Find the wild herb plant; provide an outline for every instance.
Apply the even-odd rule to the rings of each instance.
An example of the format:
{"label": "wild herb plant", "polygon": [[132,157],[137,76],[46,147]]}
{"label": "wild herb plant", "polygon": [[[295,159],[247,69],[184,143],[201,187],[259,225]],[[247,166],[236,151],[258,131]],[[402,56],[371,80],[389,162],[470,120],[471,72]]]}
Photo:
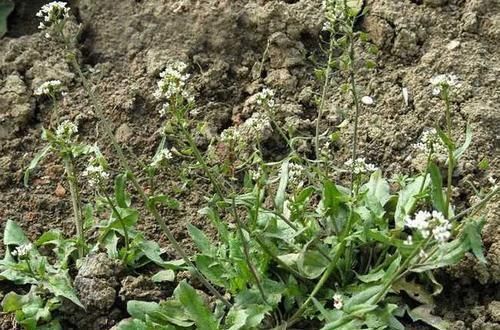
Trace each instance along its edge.
{"label": "wild herb plant", "polygon": [[[77,241],[65,239],[60,232],[54,230],[45,233],[34,243],[29,241],[18,224],[9,220],[6,224],[3,239],[6,250],[4,259],[0,261],[0,279],[9,281],[17,285],[30,286],[29,292],[22,294],[11,292],[3,298],[2,304],[3,312],[14,313],[16,317],[16,321],[26,329],[60,329],[59,322],[52,317],[51,312],[57,310],[66,299],[83,308],[71,284],[71,279],[68,273],[68,260],[70,255],[77,250]],[[37,249],[43,247],[53,247],[52,259],[42,254]]]}
{"label": "wild herb plant", "polygon": [[[495,185],[477,204],[458,212],[452,204],[452,173],[471,141],[472,135],[468,128],[462,145],[452,137],[452,97],[456,83],[452,76],[441,76],[430,81],[444,103],[444,125],[424,131],[416,149],[426,152],[427,166],[423,173],[402,178],[392,187],[381,170],[358,155],[358,118],[363,105],[374,102],[370,97],[360,98],[355,77],[360,60],[370,67],[374,64],[355,55],[355,43],[367,37],[353,28],[360,13],[359,1],[330,1],[324,3],[326,22],[325,29],[328,34],[327,64],[318,75],[323,85],[319,101],[314,138],[303,137],[282,126],[276,116],[280,109],[274,92],[264,88],[256,97],[258,109],[244,124],[225,131],[220,140],[233,159],[245,159],[236,166],[230,163],[214,164],[196,144],[191,116],[195,101],[189,85],[188,65],[180,62],[171,62],[160,75],[155,96],[164,103],[159,115],[166,118],[161,142],[150,164],[141,166],[146,176],[130,167],[129,155],[116,141],[108,123],[102,126],[116,153],[124,174],[116,176],[114,197],[103,186],[98,189],[99,207],[106,207],[111,217],[102,226],[96,248],[104,247],[111,256],[121,259],[134,268],[149,260],[165,267],[159,246],[147,246],[142,234],[133,229],[140,212],[132,206],[125,186],[129,182],[194,276],[215,300],[209,298],[184,281],[180,282],[172,297],[160,303],[129,301],[126,308],[132,317],[119,323],[118,329],[238,329],[308,327],[327,329],[405,329],[399,318],[406,315],[438,327],[431,313],[434,306],[433,296],[443,290],[431,271],[455,264],[470,250],[481,262],[485,262],[480,234],[484,219],[476,216],[479,210],[499,192]],[[218,231],[217,240],[191,225],[187,229],[199,252],[191,257],[176,241],[159,212],[161,205],[171,207],[175,202],[153,189],[146,194],[141,180],[152,182],[162,166],[175,161],[175,155],[192,157],[212,188],[214,196],[207,196],[207,205],[200,211]],[[335,182],[331,179],[332,164],[322,151],[323,140],[332,132],[322,132],[321,122],[332,82],[331,73],[343,74],[346,78],[342,88],[350,94],[351,120],[354,124],[351,159],[337,173],[345,181]],[[63,41],[64,51],[79,76],[100,121],[106,123],[103,106],[79,66],[73,37],[65,35],[64,23],[69,16],[63,5],[54,15],[54,27],[44,25],[49,37]],[[278,133],[287,143],[290,155],[277,162],[266,162],[262,145],[269,136]],[[97,186],[105,175],[106,163],[95,154],[85,177],[98,174]],[[316,159],[308,159],[294,148],[298,140],[313,141]],[[414,298],[419,305],[411,309],[401,294],[402,290]],[[171,270],[156,275],[157,280],[174,279]],[[57,147],[61,146],[56,132],[49,141]],[[443,164],[446,168],[446,182],[441,175]],[[444,162],[438,161],[441,151],[446,155]],[[236,178],[238,173],[244,173],[243,183]],[[46,306],[38,300],[37,306]],[[179,145],[166,145],[173,141]]]}

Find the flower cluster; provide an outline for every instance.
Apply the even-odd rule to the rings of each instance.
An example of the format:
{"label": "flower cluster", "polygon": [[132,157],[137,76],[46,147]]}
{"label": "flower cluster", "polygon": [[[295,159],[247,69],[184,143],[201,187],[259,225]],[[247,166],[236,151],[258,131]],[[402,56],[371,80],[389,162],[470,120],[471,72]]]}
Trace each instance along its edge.
{"label": "flower cluster", "polygon": [[241,133],[234,127],[229,127],[222,132],[220,136],[222,142],[228,144],[232,144],[241,140]]}
{"label": "flower cluster", "polygon": [[364,173],[373,172],[377,170],[378,168],[374,165],[365,161],[365,158],[358,158],[354,161],[354,163],[352,159],[350,159],[344,163],[345,166],[349,168],[353,168],[354,175],[355,174],[360,174]]}
{"label": "flower cluster", "polygon": [[433,87],[432,94],[435,96],[440,95],[440,94],[443,90],[443,89],[451,87],[459,86],[461,84],[459,84],[457,76],[453,74],[441,74],[436,76],[435,76],[430,79],[430,82]]}
{"label": "flower cluster", "polygon": [[257,98],[256,103],[260,106],[264,105],[268,107],[269,108],[273,108],[275,105],[274,97],[276,93],[272,90],[268,88],[264,88],[262,91],[257,94],[256,95]]}
{"label": "flower cluster", "polygon": [[[153,95],[159,99],[165,98],[165,99],[169,100],[173,97],[181,96],[182,97],[189,102],[195,101],[193,98],[185,88],[186,82],[190,76],[188,73],[185,73],[187,66],[184,62],[175,62],[164,69],[160,74],[160,79],[157,83],[158,88]],[[164,111],[165,107],[161,110]]]}
{"label": "flower cluster", "polygon": [[78,128],[75,124],[68,120],[65,120],[58,126],[55,132],[57,138],[59,138],[65,140],[70,140],[73,136],[75,134],[78,132]]}
{"label": "flower cluster", "polygon": [[94,188],[98,187],[100,183],[109,178],[109,173],[106,171],[107,163],[104,157],[97,146],[91,148],[92,153],[93,151],[96,156],[92,156],[89,160],[89,164],[85,170],[83,171],[82,175],[88,178],[89,185]]}
{"label": "flower cluster", "polygon": [[[69,14],[70,8],[67,7],[67,3],[59,1],[55,1],[44,5],[36,14],[37,17],[43,18],[43,22],[40,22],[39,27],[40,30],[44,30],[49,28],[54,25],[58,25],[68,18]],[[46,36],[48,38],[51,36],[47,33]]]}
{"label": "flower cluster", "polygon": [[446,154],[447,150],[445,146],[441,140],[435,128],[431,128],[423,131],[421,138],[419,142],[413,145],[414,148],[421,151],[426,154],[430,154],[432,150],[436,154],[440,155],[442,154]]}
{"label": "flower cluster", "polygon": [[51,80],[43,83],[37,88],[35,89],[34,94],[39,96],[44,95],[54,96],[61,91],[62,87],[62,82],[58,80]]}
{"label": "flower cluster", "polygon": [[297,187],[302,186],[304,182],[305,167],[302,165],[295,163],[289,163],[288,166],[288,181],[292,186]]}
{"label": "flower cluster", "polygon": [[[415,214],[414,218],[409,217],[405,219],[405,226],[412,229],[419,231],[423,238],[427,238],[431,235],[439,243],[444,243],[450,239],[451,235],[451,224],[444,216],[441,212],[435,211],[431,213],[427,211],[420,211]],[[411,245],[412,241],[411,236],[410,235],[406,243]]]}
{"label": "flower cluster", "polygon": [[269,117],[265,114],[260,113],[255,111],[250,118],[246,120],[242,127],[242,133],[250,139],[262,139],[262,137],[267,136],[267,132],[271,131],[272,129],[271,123]]}
{"label": "flower cluster", "polygon": [[19,258],[23,258],[29,255],[30,252],[33,248],[33,244],[31,243],[27,243],[29,244],[25,244],[18,246],[17,246],[15,250],[11,252],[12,256],[18,256]]}
{"label": "flower cluster", "polygon": [[160,151],[156,153],[152,160],[150,164],[151,167],[156,168],[160,167],[163,163],[173,158],[173,156],[172,152],[168,149],[165,148]]}

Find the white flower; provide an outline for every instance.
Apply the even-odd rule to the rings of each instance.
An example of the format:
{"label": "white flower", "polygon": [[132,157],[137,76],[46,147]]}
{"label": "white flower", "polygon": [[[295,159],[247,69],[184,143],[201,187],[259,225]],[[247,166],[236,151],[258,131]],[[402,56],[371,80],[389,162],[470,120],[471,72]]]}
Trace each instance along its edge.
{"label": "white flower", "polygon": [[221,133],[220,137],[222,142],[225,143],[231,144],[231,143],[239,141],[241,139],[241,135],[239,131],[234,127],[231,127],[226,129]]}
{"label": "white flower", "polygon": [[64,120],[61,124],[60,123],[55,132],[55,133],[58,138],[61,138],[66,140],[70,138],[75,134],[78,132],[78,128],[75,124],[68,120]]}
{"label": "white flower", "polygon": [[70,9],[67,7],[67,3],[59,1],[55,1],[44,5],[36,14],[37,17],[43,18],[43,22],[40,23],[38,27],[41,30],[46,29],[53,25],[58,24],[62,22],[69,17],[69,13]]}
{"label": "white flower", "polygon": [[372,97],[368,96],[364,96],[361,98],[361,102],[366,105],[373,105],[374,103],[374,101]]}
{"label": "white flower", "polygon": [[328,20],[324,22],[322,27],[322,31],[328,31],[332,30],[332,26],[330,20],[329,22]]}
{"label": "white flower", "polygon": [[247,119],[243,125],[251,136],[249,136],[249,139],[263,136],[265,131],[272,129],[269,117],[266,115],[255,111],[249,119]]}
{"label": "white flower", "polygon": [[259,105],[265,105],[270,108],[274,108],[275,103],[274,99],[275,93],[274,91],[268,88],[264,88],[263,90],[256,95],[257,97],[256,103]]}
{"label": "white flower", "polygon": [[373,164],[365,162],[365,158],[358,158],[353,162],[352,158],[348,160],[343,164],[347,167],[351,169],[354,165],[354,174],[359,174],[369,172],[373,172],[377,170],[378,168]]}
{"label": "white flower", "polygon": [[429,154],[433,150],[435,154],[442,155],[446,154],[447,150],[441,139],[440,139],[436,129],[435,128],[431,128],[423,131],[419,142],[413,145],[414,148],[421,151],[425,154]]}
{"label": "white flower", "polygon": [[166,161],[167,161],[173,158],[173,156],[172,152],[168,149],[164,148],[166,149],[163,149],[154,156],[151,163],[150,162],[150,166],[156,168]]}
{"label": "white flower", "polygon": [[99,183],[109,178],[109,173],[107,173],[104,166],[105,160],[102,158],[91,157],[89,161],[89,165],[87,167],[82,173],[83,176],[88,178],[89,185],[92,187],[98,187]]}
{"label": "white flower", "polygon": [[458,86],[460,85],[457,76],[453,74],[441,74],[431,78],[429,81],[433,87],[432,94],[435,96],[439,95],[443,88]]}
{"label": "white flower", "polygon": [[408,235],[407,239],[404,242],[405,245],[411,245],[413,244],[413,240],[412,235]]}
{"label": "white flower", "polygon": [[424,231],[428,229],[429,227],[429,221],[432,217],[431,213],[430,213],[426,211],[420,211],[415,214],[414,220],[413,218],[407,217],[404,222],[405,226],[410,227],[408,228],[416,229],[421,231],[424,230]]}
{"label": "white flower", "polygon": [[14,256],[18,256],[19,258],[23,258],[27,256],[33,248],[33,244],[31,243],[27,243],[29,244],[24,244],[16,247],[16,249],[10,253]]}
{"label": "white flower", "polygon": [[169,110],[170,106],[168,102],[165,102],[159,112],[160,116],[162,117],[166,116]]}
{"label": "white flower", "polygon": [[343,306],[343,297],[339,294],[334,294],[333,299],[334,308],[341,310]]}
{"label": "white flower", "polygon": [[43,83],[37,88],[35,89],[34,94],[37,95],[51,95],[53,96],[61,90],[62,86],[62,82],[58,80],[51,80]]}
{"label": "white flower", "polygon": [[154,94],[158,99],[164,98],[169,99],[175,96],[182,96],[186,101],[191,102],[195,100],[185,89],[185,85],[187,80],[191,76],[184,71],[188,68],[186,64],[182,62],[175,62],[167,67],[160,74],[160,79],[157,83],[157,89]]}

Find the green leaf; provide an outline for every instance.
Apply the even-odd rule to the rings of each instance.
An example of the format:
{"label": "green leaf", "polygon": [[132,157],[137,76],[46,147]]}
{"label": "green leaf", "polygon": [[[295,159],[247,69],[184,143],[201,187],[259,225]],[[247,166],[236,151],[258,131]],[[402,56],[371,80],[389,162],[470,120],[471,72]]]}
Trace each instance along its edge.
{"label": "green leaf", "polygon": [[448,321],[445,320],[440,317],[431,314],[432,310],[433,310],[433,306],[427,305],[421,305],[409,311],[408,310],[408,314],[414,322],[421,321],[439,330],[446,330],[451,329],[452,324]]}
{"label": "green leaf", "polygon": [[278,213],[282,213],[284,209],[284,203],[286,199],[286,190],[288,183],[289,174],[288,171],[289,162],[290,161],[286,160],[282,163],[280,174],[280,180],[275,199],[275,206],[278,212]]}
{"label": "green leaf", "polygon": [[126,191],[127,175],[128,177],[127,173],[126,173],[118,175],[115,179],[115,196],[118,206],[125,209],[130,207],[131,203],[130,197]]}
{"label": "green leaf", "polygon": [[469,124],[467,124],[465,139],[464,143],[460,147],[455,150],[454,149],[453,155],[454,161],[457,162],[462,156],[467,149],[469,147],[472,140],[472,130]]}
{"label": "green leaf", "polygon": [[[24,184],[27,188],[29,180],[29,177],[32,171],[36,168],[38,164],[48,153],[51,149],[51,148],[50,144],[44,148],[38,153],[35,156],[31,161],[28,167],[25,171],[24,176]],[[1,26],[0,29],[1,30]],[[1,31],[0,32],[1,35]]]}
{"label": "green leaf", "polygon": [[20,245],[29,244],[30,242],[26,236],[25,235],[21,227],[15,222],[11,220],[7,220],[7,223],[5,227],[4,234],[4,245]]}
{"label": "green leaf", "polygon": [[172,209],[176,210],[180,208],[181,205],[180,202],[175,199],[169,197],[165,195],[161,194],[162,195],[157,195],[153,196],[148,199],[148,203],[150,203],[150,205],[155,205],[160,204]]}
{"label": "green leaf", "polygon": [[310,251],[302,251],[299,255],[297,262],[297,266],[299,270],[305,277],[310,279],[314,279],[320,276],[328,266],[329,262],[322,254],[317,251],[312,250]]}
{"label": "green leaf", "polygon": [[424,177],[423,176],[418,176],[414,181],[407,185],[399,192],[399,196],[398,201],[395,212],[395,221],[396,229],[402,229],[404,226],[404,219],[411,214],[417,201],[417,198],[420,192],[420,187],[424,192],[427,187],[429,183],[429,180],[425,180],[425,184],[424,184],[422,188],[422,184]]}
{"label": "green leaf", "polygon": [[431,179],[432,184],[431,187],[431,192],[432,202],[435,209],[444,214],[448,214],[445,209],[446,208],[444,199],[443,195],[442,178],[440,171],[436,164],[432,163],[429,166],[429,172]]}
{"label": "green leaf", "polygon": [[143,241],[139,243],[139,247],[141,251],[145,254],[148,259],[161,266],[165,263],[161,256],[162,252],[160,247],[158,243],[154,241],[148,240],[141,240]]}
{"label": "green leaf", "polygon": [[223,287],[228,287],[229,285],[227,280],[228,270],[219,263],[215,258],[205,255],[196,255],[196,265],[201,272],[212,282],[217,285]]}
{"label": "green leaf", "polygon": [[132,300],[127,302],[127,311],[135,320],[139,320],[144,322],[137,322],[125,323],[126,326],[137,323],[140,326],[147,326],[147,330],[163,329],[168,330],[177,328],[169,324],[172,324],[183,328],[190,327],[194,323],[188,320],[183,308],[177,301],[167,301],[161,304],[154,302],[136,301]]}
{"label": "green leaf", "polygon": [[384,269],[379,269],[381,270],[364,275],[357,275],[357,278],[361,281],[365,283],[375,282],[383,278],[385,273]]}
{"label": "green leaf", "polygon": [[198,329],[203,330],[218,330],[218,325],[216,320],[194,288],[191,287],[186,281],[182,281],[175,290],[174,293],[184,307],[187,313],[190,317],[195,323]]}
{"label": "green leaf", "polygon": [[190,223],[188,226],[188,231],[190,236],[200,251],[201,252],[209,256],[215,256],[216,247],[215,249],[215,247],[204,233],[204,232],[192,225]]}
{"label": "green leaf", "polygon": [[423,304],[434,305],[434,300],[431,294],[427,292],[423,286],[415,282],[408,282],[404,277],[394,283],[391,288],[398,293],[404,291],[413,299]]}
{"label": "green leaf", "polygon": [[485,219],[484,218],[478,221],[468,221],[465,225],[463,232],[464,235],[469,244],[472,251],[476,258],[483,264],[487,263],[486,259],[484,256],[483,241],[482,243],[481,232],[483,227],[485,223]]}
{"label": "green leaf", "polygon": [[356,293],[350,298],[345,302],[344,309],[347,312],[356,311],[359,309],[358,305],[367,305],[365,304],[371,305],[372,301],[379,292],[383,289],[384,285],[373,285],[365,288],[359,287],[360,291]]}
{"label": "green leaf", "polygon": [[366,199],[368,208],[378,217],[380,218],[385,214],[384,207],[391,197],[390,192],[390,188],[388,182],[382,178],[381,171],[377,170],[372,174],[368,183],[364,187],[366,190]]}
{"label": "green leaf", "polygon": [[346,3],[347,6],[350,14],[353,17],[357,16],[360,13],[363,6],[363,0],[347,0]]}
{"label": "green leaf", "polygon": [[165,270],[161,270],[151,277],[151,280],[154,282],[173,282],[175,279],[175,273],[173,270],[169,269]]}
{"label": "green leaf", "polygon": [[0,38],[4,36],[7,31],[7,19],[10,14],[13,10],[15,5],[14,4],[11,0],[0,0]]}
{"label": "green leaf", "polygon": [[56,296],[60,296],[64,297],[68,299],[78,306],[84,309],[86,308],[82,304],[77,296],[75,291],[72,286],[67,274],[54,274],[49,276],[47,281],[43,283],[47,288],[50,291]]}

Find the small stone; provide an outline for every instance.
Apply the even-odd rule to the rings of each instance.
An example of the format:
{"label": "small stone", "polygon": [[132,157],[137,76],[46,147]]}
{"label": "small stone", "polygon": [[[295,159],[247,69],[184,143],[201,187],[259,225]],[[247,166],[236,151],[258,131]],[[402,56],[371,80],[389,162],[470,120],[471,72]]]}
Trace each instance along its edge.
{"label": "small stone", "polygon": [[374,101],[372,97],[368,96],[364,96],[361,98],[361,102],[366,105],[373,105],[374,103]]}
{"label": "small stone", "polygon": [[488,306],[488,313],[493,322],[500,322],[500,301],[492,301]]}
{"label": "small stone", "polygon": [[59,183],[58,183],[54,193],[55,193],[56,196],[61,198],[65,196],[66,192],[66,189]]}
{"label": "small stone", "polygon": [[453,50],[457,49],[460,45],[460,41],[456,40],[452,40],[451,42],[447,44],[446,48],[451,51],[452,50]]}
{"label": "small stone", "polygon": [[121,125],[120,125],[117,130],[116,129],[115,136],[116,138],[119,143],[124,143],[129,142],[130,138],[132,137],[133,133],[130,127],[125,123]]}

